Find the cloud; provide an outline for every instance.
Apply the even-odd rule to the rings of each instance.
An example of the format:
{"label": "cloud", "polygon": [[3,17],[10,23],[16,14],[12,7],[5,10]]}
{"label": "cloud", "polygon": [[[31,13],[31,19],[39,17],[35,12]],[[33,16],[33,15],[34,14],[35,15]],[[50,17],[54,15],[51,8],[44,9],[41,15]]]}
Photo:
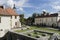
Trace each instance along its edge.
{"label": "cloud", "polygon": [[56,2],[52,2],[50,6],[54,9],[56,10],[60,10],[60,1],[54,1]]}
{"label": "cloud", "polygon": [[54,9],[59,10],[60,10],[60,6],[59,5],[57,6],[53,6]]}
{"label": "cloud", "polygon": [[14,5],[15,4],[17,8],[20,8],[18,10],[24,11],[23,7],[26,2],[28,2],[28,0],[21,0],[17,1],[14,1]]}
{"label": "cloud", "polygon": [[31,17],[32,14],[24,14],[26,15],[25,18]]}
{"label": "cloud", "polygon": [[[19,1],[15,0],[0,0],[0,5],[3,5],[4,4],[11,7],[12,9],[14,4],[15,4],[15,6],[21,10],[22,11],[23,11],[23,7],[30,7],[28,3],[27,2],[29,1],[27,0],[17,0]],[[28,5],[25,4],[27,3]]]}
{"label": "cloud", "polygon": [[21,7],[28,1],[26,0],[18,0],[20,1],[16,1],[14,2],[16,6]]}
{"label": "cloud", "polygon": [[12,8],[13,8],[14,2],[13,0],[8,0],[7,3],[7,5],[11,7]]}
{"label": "cloud", "polygon": [[0,5],[6,5],[11,7],[12,9],[14,2],[13,0],[0,0]]}
{"label": "cloud", "polygon": [[24,12],[24,9],[21,7],[17,9],[17,11],[21,10],[19,11]]}
{"label": "cloud", "polygon": [[24,11],[24,9],[22,8],[18,8],[22,11]]}
{"label": "cloud", "polygon": [[47,12],[47,10],[45,9],[41,10]]}
{"label": "cloud", "polygon": [[2,5],[6,3],[8,1],[6,0],[0,0],[0,5]]}

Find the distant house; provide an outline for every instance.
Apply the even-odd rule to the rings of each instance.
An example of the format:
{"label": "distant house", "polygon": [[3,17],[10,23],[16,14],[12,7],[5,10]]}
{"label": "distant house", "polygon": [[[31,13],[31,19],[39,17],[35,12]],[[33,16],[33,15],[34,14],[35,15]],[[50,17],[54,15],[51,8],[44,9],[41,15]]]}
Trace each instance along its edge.
{"label": "distant house", "polygon": [[3,37],[5,35],[6,31],[6,30],[10,30],[14,28],[18,28],[21,27],[21,24],[19,20],[20,19],[18,14],[16,13],[14,9],[10,8],[4,8],[4,6],[0,6],[0,37]]}
{"label": "distant house", "polygon": [[51,26],[57,27],[58,25],[60,28],[60,16],[59,12],[57,13],[50,14],[50,13],[43,12],[40,16],[35,17],[35,23],[33,24],[37,25],[41,25],[42,23],[42,25]]}

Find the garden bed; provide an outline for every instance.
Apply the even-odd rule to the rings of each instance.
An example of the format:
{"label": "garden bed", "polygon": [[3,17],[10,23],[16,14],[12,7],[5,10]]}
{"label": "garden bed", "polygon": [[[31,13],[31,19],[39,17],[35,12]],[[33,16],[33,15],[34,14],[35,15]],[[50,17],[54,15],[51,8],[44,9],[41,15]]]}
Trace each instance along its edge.
{"label": "garden bed", "polygon": [[49,36],[49,38],[52,34],[53,33],[44,32],[36,30],[31,31],[33,32],[24,33],[25,35],[36,38],[44,37]]}

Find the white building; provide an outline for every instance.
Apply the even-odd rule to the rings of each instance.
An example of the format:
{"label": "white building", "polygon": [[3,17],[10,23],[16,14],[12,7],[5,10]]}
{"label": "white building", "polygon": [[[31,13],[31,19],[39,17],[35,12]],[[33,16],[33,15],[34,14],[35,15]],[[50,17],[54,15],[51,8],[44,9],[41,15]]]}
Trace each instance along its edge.
{"label": "white building", "polygon": [[41,25],[42,24],[48,26],[55,26],[53,27],[59,26],[60,28],[60,14],[58,13],[48,14],[50,13],[43,12],[41,15],[36,17],[35,20],[35,25]]}
{"label": "white building", "polygon": [[17,28],[21,27],[21,24],[19,20],[20,19],[18,14],[15,14],[17,13],[13,10],[15,9],[9,8],[5,8],[2,6],[0,6],[0,37],[3,37],[6,33],[6,31],[11,30],[13,28]]}

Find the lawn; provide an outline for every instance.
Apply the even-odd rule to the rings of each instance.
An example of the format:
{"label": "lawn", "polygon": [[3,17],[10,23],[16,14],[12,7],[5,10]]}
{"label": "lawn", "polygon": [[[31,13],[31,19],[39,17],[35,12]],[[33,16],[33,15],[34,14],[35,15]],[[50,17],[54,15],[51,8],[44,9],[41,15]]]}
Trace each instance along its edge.
{"label": "lawn", "polygon": [[30,27],[29,29],[21,30],[15,30],[15,32],[24,32],[30,30],[34,30],[38,27]]}
{"label": "lawn", "polygon": [[15,32],[24,32],[30,30],[41,30],[49,32],[59,33],[60,35],[60,31],[58,30],[53,29],[49,29],[45,27],[42,27],[32,26],[28,29],[22,30],[15,30]]}
{"label": "lawn", "polygon": [[[45,36],[43,37],[48,36],[52,36],[49,34],[46,35],[46,33],[36,32],[37,33],[32,32],[30,33],[24,33],[29,36],[35,37],[37,36],[41,37],[39,36]],[[28,34],[29,34],[30,35],[28,35]]]}

